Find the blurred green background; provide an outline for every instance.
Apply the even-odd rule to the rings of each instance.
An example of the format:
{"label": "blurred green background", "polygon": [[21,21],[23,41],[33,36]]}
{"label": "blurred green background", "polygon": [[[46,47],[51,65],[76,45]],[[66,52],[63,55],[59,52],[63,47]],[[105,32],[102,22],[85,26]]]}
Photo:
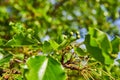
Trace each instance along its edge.
{"label": "blurred green background", "polygon": [[33,36],[34,36],[42,41],[45,36],[47,35],[47,38],[51,38],[56,40],[57,36],[61,34],[66,34],[70,32],[71,31],[75,32],[73,31],[79,30],[81,34],[81,37],[84,37],[84,35],[87,31],[89,26],[90,27],[96,27],[105,32],[108,33],[112,40],[115,34],[120,36],[120,0],[0,0],[0,38],[7,40],[11,39],[11,37],[18,31],[14,31],[13,33],[13,29],[10,25],[10,21],[12,24],[12,22],[17,23],[16,27],[14,28],[18,29],[22,28],[19,26],[21,25],[27,30],[31,30],[31,28],[33,32]]}

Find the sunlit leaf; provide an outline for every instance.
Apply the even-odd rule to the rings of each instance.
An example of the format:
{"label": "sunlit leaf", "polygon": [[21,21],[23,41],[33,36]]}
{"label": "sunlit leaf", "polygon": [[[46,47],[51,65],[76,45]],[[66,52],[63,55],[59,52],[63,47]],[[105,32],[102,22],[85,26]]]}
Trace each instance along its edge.
{"label": "sunlit leaf", "polygon": [[25,75],[27,79],[28,80],[57,80],[55,79],[60,80],[66,80],[66,77],[65,72],[63,68],[59,62],[58,62],[54,59],[50,57],[42,56],[34,56],[30,58],[27,60],[28,69],[28,73],[27,71]]}

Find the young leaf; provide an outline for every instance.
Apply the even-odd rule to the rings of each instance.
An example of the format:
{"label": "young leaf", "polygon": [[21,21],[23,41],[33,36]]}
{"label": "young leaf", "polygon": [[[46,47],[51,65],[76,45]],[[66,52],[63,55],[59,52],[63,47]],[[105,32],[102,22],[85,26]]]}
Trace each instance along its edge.
{"label": "young leaf", "polygon": [[27,60],[28,70],[29,71],[25,73],[26,79],[29,80],[57,80],[55,79],[60,80],[66,80],[66,77],[65,72],[63,68],[59,62],[58,62],[54,59],[50,57],[42,56],[34,56],[30,58]]}

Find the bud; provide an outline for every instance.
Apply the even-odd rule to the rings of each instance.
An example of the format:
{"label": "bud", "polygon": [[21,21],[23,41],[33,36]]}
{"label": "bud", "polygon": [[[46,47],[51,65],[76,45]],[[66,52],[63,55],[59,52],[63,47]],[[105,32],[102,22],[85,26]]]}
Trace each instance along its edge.
{"label": "bud", "polygon": [[77,35],[77,39],[81,38],[80,37],[80,35]]}
{"label": "bud", "polygon": [[73,32],[70,32],[71,37],[73,34]]}
{"label": "bud", "polygon": [[79,35],[79,32],[77,30],[76,35]]}

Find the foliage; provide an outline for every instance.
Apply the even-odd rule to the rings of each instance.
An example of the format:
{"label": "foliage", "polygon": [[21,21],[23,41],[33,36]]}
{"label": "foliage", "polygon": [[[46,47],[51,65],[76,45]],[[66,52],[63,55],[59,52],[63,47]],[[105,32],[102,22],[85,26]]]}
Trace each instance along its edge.
{"label": "foliage", "polygon": [[34,57],[28,59],[27,63],[29,68],[28,69],[29,72],[27,73],[26,71],[26,76],[27,80],[49,80],[47,79],[52,80],[58,79],[59,80],[64,80],[66,76],[65,77],[65,73],[60,63],[57,62],[57,61],[50,57],[42,56],[34,56],[36,57],[32,56]]}
{"label": "foliage", "polygon": [[57,80],[55,79],[62,80],[119,80],[120,76],[119,72],[120,68],[120,59],[116,57],[120,51],[120,34],[119,27],[115,23],[116,19],[120,17],[120,12],[119,8],[120,0],[113,1],[115,0],[94,0],[96,1],[88,0],[31,0],[0,0],[0,80]]}

